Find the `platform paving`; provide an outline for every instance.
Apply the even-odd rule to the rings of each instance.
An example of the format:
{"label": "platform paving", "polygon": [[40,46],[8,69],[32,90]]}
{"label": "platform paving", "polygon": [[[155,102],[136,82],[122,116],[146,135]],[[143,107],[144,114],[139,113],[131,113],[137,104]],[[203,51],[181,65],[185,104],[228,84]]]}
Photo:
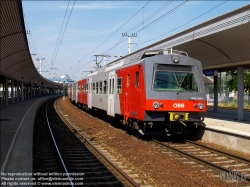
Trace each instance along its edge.
{"label": "platform paving", "polygon": [[221,131],[233,133],[233,134],[245,136],[250,138],[250,112],[248,112],[244,111],[244,119],[243,121],[237,120],[237,111],[235,110],[218,109],[218,112],[213,112],[213,108],[209,108],[205,118],[204,123],[206,124],[206,128],[209,129],[219,130]]}
{"label": "platform paving", "polygon": [[33,127],[36,113],[39,108],[41,104],[50,98],[56,96],[48,96],[46,97],[42,97],[29,99],[6,107],[1,107],[0,114],[1,123],[0,124],[1,146],[1,172],[12,173],[21,172],[21,173],[25,172],[32,173],[32,157],[33,135]]}

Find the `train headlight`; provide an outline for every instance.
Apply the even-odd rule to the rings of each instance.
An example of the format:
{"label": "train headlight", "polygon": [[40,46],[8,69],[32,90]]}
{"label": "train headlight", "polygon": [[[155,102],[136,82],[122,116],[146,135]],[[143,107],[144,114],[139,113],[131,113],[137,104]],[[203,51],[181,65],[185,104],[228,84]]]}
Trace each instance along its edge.
{"label": "train headlight", "polygon": [[199,109],[202,110],[204,109],[204,104],[203,103],[199,103],[198,106]]}
{"label": "train headlight", "polygon": [[153,103],[153,107],[156,109],[158,109],[160,105],[157,101]]}
{"label": "train headlight", "polygon": [[173,62],[176,63],[180,62],[179,61],[179,57],[178,56],[174,56],[173,58]]}

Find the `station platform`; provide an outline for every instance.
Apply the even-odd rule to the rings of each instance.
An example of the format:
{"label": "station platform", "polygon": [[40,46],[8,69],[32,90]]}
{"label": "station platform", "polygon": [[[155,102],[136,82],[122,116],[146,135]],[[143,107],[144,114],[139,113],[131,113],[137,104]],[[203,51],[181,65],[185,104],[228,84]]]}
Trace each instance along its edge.
{"label": "station platform", "polygon": [[237,120],[237,110],[233,110],[223,109],[219,108],[217,112],[213,112],[213,108],[208,108],[204,122],[204,129],[201,130],[198,136],[201,140],[219,145],[233,150],[237,150],[246,154],[250,154],[250,112],[244,110],[244,120]]}
{"label": "station platform", "polygon": [[[49,96],[29,99],[6,107],[1,107],[0,113],[1,152],[1,172],[10,173],[18,173],[16,172],[25,173],[32,173],[32,155],[33,133],[33,127],[36,113],[41,104],[47,100],[53,97],[58,97],[58,95],[52,95],[54,96]],[[238,148],[239,144],[235,144],[236,140],[232,140],[232,136],[243,136],[245,140],[250,142],[250,118],[250,112],[244,112],[245,121],[237,121],[237,111],[230,110],[220,109],[215,113],[212,108],[209,108],[204,122],[206,131],[203,135],[203,139],[210,142],[215,143],[221,142],[231,144],[233,148]],[[227,134],[231,134],[231,136],[229,139],[221,136],[221,132],[225,132]],[[217,139],[215,135],[212,135],[212,131],[216,132],[219,136]],[[246,143],[242,143],[242,146],[246,146]],[[250,143],[249,144],[249,151],[250,155]],[[214,140],[215,142],[211,141]]]}
{"label": "station platform", "polygon": [[244,111],[244,120],[240,121],[241,120],[237,120],[237,112],[236,110],[218,109],[218,112],[213,112],[213,108],[208,108],[204,122],[206,124],[206,128],[209,129],[215,129],[221,131],[223,131],[241,136],[245,136],[250,138],[250,112],[246,111]]}
{"label": "station platform", "polygon": [[41,105],[43,103],[49,99],[54,97],[58,97],[60,95],[51,95],[49,96],[40,97],[36,98],[28,99],[24,101],[10,105],[7,107],[1,106],[0,111],[0,124],[1,146],[1,172],[8,173],[32,173],[33,169],[32,153],[33,139],[33,127],[37,111]]}

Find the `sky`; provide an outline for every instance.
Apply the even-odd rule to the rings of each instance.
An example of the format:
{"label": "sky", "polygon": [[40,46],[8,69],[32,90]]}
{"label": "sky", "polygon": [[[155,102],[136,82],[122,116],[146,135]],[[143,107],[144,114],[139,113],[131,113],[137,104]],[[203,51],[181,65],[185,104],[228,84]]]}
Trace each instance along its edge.
{"label": "sky", "polygon": [[[49,1],[48,0],[40,1],[22,0],[24,18],[29,46],[35,66],[39,69],[39,62],[37,58],[42,59],[42,76],[49,78],[67,75],[74,80],[80,80],[91,71],[95,70],[96,55],[109,55],[106,59],[105,63],[109,63],[121,56],[128,54],[128,37],[121,34],[126,33],[128,35],[137,34],[136,37],[131,37],[131,52],[132,52],[204,22],[231,11],[237,9],[250,3],[250,0],[240,1],[234,0],[224,1],[210,0],[201,1],[195,0],[185,1],[181,0],[173,1],[172,0],[166,1],[94,1],[77,0]],[[97,60],[103,66],[102,57],[98,57]]]}

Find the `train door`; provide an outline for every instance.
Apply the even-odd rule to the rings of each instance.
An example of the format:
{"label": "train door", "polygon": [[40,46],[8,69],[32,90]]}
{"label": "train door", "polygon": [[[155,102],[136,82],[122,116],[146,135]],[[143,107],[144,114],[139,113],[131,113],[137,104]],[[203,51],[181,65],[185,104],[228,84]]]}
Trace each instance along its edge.
{"label": "train door", "polygon": [[78,89],[78,85],[76,81],[74,84],[73,82],[73,87],[72,100],[72,102],[73,100],[76,104],[77,102],[78,93],[77,95]]}
{"label": "train door", "polygon": [[114,89],[115,85],[114,87],[115,81],[114,83],[115,79],[115,72],[110,72],[109,75],[109,81],[108,85],[109,83],[108,90],[108,115],[113,116],[114,116]]}
{"label": "train door", "polygon": [[130,88],[129,90],[130,86],[130,74],[127,74],[125,90],[125,117],[126,119],[129,113],[129,109],[130,107],[129,108],[130,103],[129,99],[130,95]]}
{"label": "train door", "polygon": [[92,78],[89,78],[88,85],[88,99],[87,97],[88,104],[88,108],[92,108]]}
{"label": "train door", "polygon": [[76,86],[76,93],[75,91],[76,95],[75,97],[76,99],[76,105],[78,102],[78,98],[79,86],[77,82],[75,88]]}

